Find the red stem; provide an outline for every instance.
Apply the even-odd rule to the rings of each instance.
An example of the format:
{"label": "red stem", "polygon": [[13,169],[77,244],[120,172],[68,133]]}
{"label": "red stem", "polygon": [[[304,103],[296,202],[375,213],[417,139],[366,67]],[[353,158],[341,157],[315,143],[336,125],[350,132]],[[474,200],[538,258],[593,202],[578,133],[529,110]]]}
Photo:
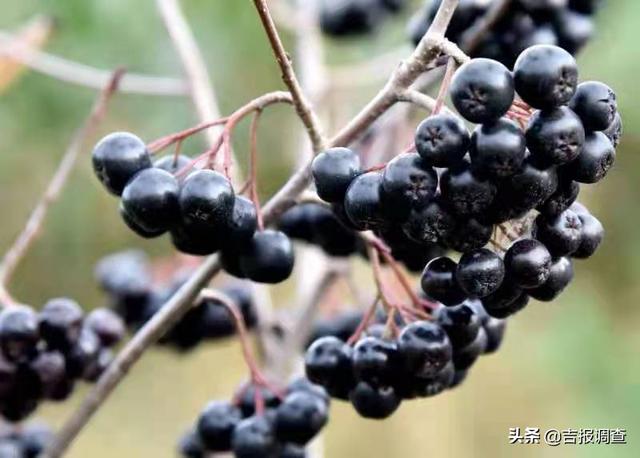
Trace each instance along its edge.
{"label": "red stem", "polygon": [[250,131],[250,143],[249,186],[250,197],[256,209],[258,229],[261,231],[264,230],[264,225],[260,202],[257,190],[257,173],[258,169],[257,156],[257,135],[260,116],[263,110],[259,109],[258,108],[255,112],[251,122]]}
{"label": "red stem", "polygon": [[441,84],[439,90],[434,108],[431,115],[437,115],[441,110],[444,105],[444,102],[453,76],[456,68],[456,64],[455,59],[449,56],[447,63],[445,73]]}

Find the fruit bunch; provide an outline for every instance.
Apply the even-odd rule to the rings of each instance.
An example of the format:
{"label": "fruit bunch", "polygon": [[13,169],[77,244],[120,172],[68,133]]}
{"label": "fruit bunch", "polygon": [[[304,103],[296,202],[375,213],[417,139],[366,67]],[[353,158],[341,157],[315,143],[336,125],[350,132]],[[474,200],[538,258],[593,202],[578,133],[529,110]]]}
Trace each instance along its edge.
{"label": "fruit bunch", "polygon": [[[135,331],[148,321],[184,283],[187,277],[187,272],[177,272],[167,283],[158,285],[153,281],[150,263],[144,253],[133,250],[108,255],[96,265],[96,277],[103,290],[107,293],[112,309],[123,318],[128,327]],[[232,317],[225,307],[213,300],[204,298],[199,300],[169,332],[159,342],[183,351],[192,349],[204,341],[213,341],[235,335],[235,325]],[[239,285],[229,285],[221,290],[239,306],[247,328],[252,329],[257,325],[258,319],[252,296],[249,290]]]}
{"label": "fruit bunch", "polygon": [[[473,48],[467,50],[472,57],[485,57],[497,60],[510,67],[524,49],[537,44],[557,45],[574,54],[580,50],[594,34],[593,16],[600,5],[601,0],[513,0],[498,20]],[[447,38],[464,47],[467,37],[466,32],[500,0],[461,0],[446,34]],[[426,32],[440,6],[441,0],[428,0],[426,4],[411,20],[408,27],[411,39],[416,45]]]}
{"label": "fruit bunch", "polygon": [[[458,261],[442,255],[426,263],[420,283],[427,302],[418,302],[412,314],[401,314],[400,326],[391,318],[386,326],[374,325],[366,333],[357,328],[349,340],[344,340],[345,331],[353,328],[350,319],[328,329],[343,338],[326,335],[317,339],[306,351],[306,369],[309,379],[324,386],[333,397],[350,400],[361,416],[381,419],[393,413],[403,399],[433,395],[458,384],[481,353],[497,350],[504,331],[504,319],[523,309],[531,297],[544,301],[554,300],[573,279],[572,258],[583,259],[593,255],[603,238],[603,226],[576,200],[580,185],[595,183],[604,178],[614,162],[622,126],[614,92],[603,83],[590,81],[579,84],[576,61],[568,52],[556,46],[536,45],[520,53],[512,72],[498,61],[482,58],[472,59],[456,71],[447,90],[461,118],[451,112],[434,113],[418,126],[415,137],[416,153],[403,153],[375,170],[361,170],[358,154],[346,148],[333,148],[318,155],[311,166],[319,198],[343,208],[347,223],[353,230],[372,231],[386,240],[399,233],[418,244],[434,244],[462,253]],[[464,120],[477,125],[470,135]]]}
{"label": "fruit bunch", "polygon": [[257,218],[255,204],[244,197],[236,195],[229,179],[222,174],[210,169],[192,169],[192,162],[184,156],[164,157],[152,163],[151,156],[144,142],[132,133],[117,132],[108,135],[98,142],[93,151],[92,160],[95,173],[108,191],[121,197],[120,214],[129,228],[142,237],[149,238],[158,237],[169,231],[174,247],[184,253],[201,256],[213,254],[221,250],[225,269],[235,276],[265,283],[278,283],[289,277],[293,268],[294,256],[290,240],[284,233],[271,230],[257,230]]}
{"label": "fruit bunch", "polygon": [[505,322],[489,316],[478,301],[468,300],[451,308],[442,306],[434,311],[434,321],[420,320],[406,324],[395,339],[385,334],[385,326],[373,325],[351,345],[338,337],[328,336],[319,338],[308,348],[305,358],[306,375],[311,381],[325,387],[329,394],[338,399],[349,400],[359,414],[365,418],[380,419],[388,417],[397,410],[402,400],[433,396],[458,385],[465,377],[468,370],[481,354],[495,352],[500,346],[505,331]]}
{"label": "fruit bunch", "polygon": [[329,402],[329,397],[324,389],[303,378],[290,383],[284,393],[275,393],[267,388],[249,384],[244,385],[234,397],[233,402],[221,401],[212,401],[202,410],[195,427],[184,436],[179,445],[181,455],[190,458],[202,458],[209,452],[215,453],[232,452],[237,458],[268,457],[293,458],[302,458],[306,456],[305,447],[321,430],[327,422]]}
{"label": "fruit bunch", "polygon": [[47,425],[37,422],[33,422],[20,427],[8,426],[0,427],[0,456],[4,458],[35,458],[39,457],[53,438],[53,432]]}
{"label": "fruit bunch", "polygon": [[336,37],[343,37],[367,34],[373,32],[388,17],[401,11],[407,2],[403,0],[319,0],[319,21],[322,32],[329,36]]}
{"label": "fruit bunch", "polygon": [[86,316],[76,302],[68,298],[56,298],[48,301],[38,313],[27,305],[8,305],[0,313],[0,414],[9,422],[21,421],[34,411],[42,400],[62,401],[69,398],[78,379],[94,382],[113,359],[111,349],[123,337],[124,327],[120,318],[107,309],[95,309]]}

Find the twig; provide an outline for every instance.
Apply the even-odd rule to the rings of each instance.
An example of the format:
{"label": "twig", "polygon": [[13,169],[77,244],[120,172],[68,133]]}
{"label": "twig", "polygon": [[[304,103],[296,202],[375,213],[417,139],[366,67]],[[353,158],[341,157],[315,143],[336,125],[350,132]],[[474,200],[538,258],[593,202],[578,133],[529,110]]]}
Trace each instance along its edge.
{"label": "twig", "polygon": [[[99,69],[37,50],[25,44],[19,39],[8,33],[0,31],[0,53],[9,57],[36,71],[62,81],[94,89],[101,90],[108,84],[112,75],[110,71]],[[188,94],[188,88],[185,82],[180,79],[129,73],[122,78],[119,87],[119,92],[136,94],[166,96],[183,96]]]}
{"label": "twig", "polygon": [[293,69],[290,58],[283,45],[274,22],[267,5],[266,0],[253,0],[253,1],[282,74],[282,79],[292,95],[296,109],[298,115],[302,121],[306,129],[313,146],[313,150],[317,153],[324,149],[325,143],[319,121],[309,102],[303,92]]}
{"label": "twig", "polygon": [[432,112],[433,115],[437,115],[441,110],[444,105],[444,103],[449,87],[452,78],[456,68],[456,63],[453,58],[449,58],[447,64],[444,76],[441,83],[437,97],[435,105]]}
{"label": "twig", "polygon": [[[164,333],[186,313],[199,292],[221,269],[218,256],[214,255],[207,258],[194,272],[190,278],[134,336],[123,348],[82,402],[76,412],[64,426],[45,455],[50,458],[59,457],[66,450],[73,440],[130,369],[150,346],[154,344]],[[445,48],[442,34],[432,34],[428,32],[410,57],[398,68],[385,87],[366,108],[361,111],[344,129],[329,142],[332,147],[347,144],[360,135],[383,113],[397,101],[397,93],[407,89],[433,61],[439,57],[441,50]],[[311,179],[310,164],[308,164],[296,171],[282,187],[263,207],[263,217],[266,225],[275,221],[279,215],[295,203],[297,197],[309,184]],[[443,0],[441,7],[449,11],[452,4],[457,4],[457,0]]]}
{"label": "twig", "polygon": [[115,71],[95,102],[92,109],[85,122],[75,133],[53,176],[44,193],[31,214],[24,228],[7,252],[0,263],[0,302],[9,303],[13,302],[7,288],[15,269],[41,231],[44,221],[51,206],[58,198],[79,156],[85,141],[94,134],[95,130],[105,115],[109,101],[119,86],[124,70],[120,69]]}
{"label": "twig", "polygon": [[257,224],[259,230],[264,230],[264,223],[262,217],[260,202],[257,190],[257,158],[258,154],[257,149],[257,135],[260,116],[262,112],[260,108],[254,112],[254,115],[251,122],[250,131],[250,155],[249,178],[250,182],[249,189],[250,198],[254,204],[257,216]]}

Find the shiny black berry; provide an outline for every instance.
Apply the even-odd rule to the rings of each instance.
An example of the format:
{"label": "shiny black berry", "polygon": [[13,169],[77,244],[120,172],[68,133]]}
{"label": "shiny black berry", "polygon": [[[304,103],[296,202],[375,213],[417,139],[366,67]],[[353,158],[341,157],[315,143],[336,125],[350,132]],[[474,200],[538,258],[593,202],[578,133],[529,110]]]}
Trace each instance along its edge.
{"label": "shiny black berry", "polygon": [[616,96],[612,89],[603,83],[595,81],[588,81],[579,84],[577,88],[576,92],[570,102],[570,107],[580,118],[587,132],[600,131],[607,129],[614,120],[617,110]]}
{"label": "shiny black berry", "polygon": [[142,170],[151,167],[151,159],[144,142],[135,135],[124,132],[115,132],[101,139],[95,147],[92,154],[93,167],[96,174],[108,191],[116,195],[120,195],[128,181],[137,173]]}
{"label": "shiny black berry", "polygon": [[442,199],[453,212],[460,216],[471,216],[479,214],[488,209],[492,202],[497,191],[495,185],[488,180],[473,172],[468,164],[464,164],[445,170],[440,179],[440,186]]}
{"label": "shiny black berry", "polygon": [[476,58],[466,63],[457,70],[452,80],[449,90],[454,105],[459,113],[467,120],[474,123],[483,123],[493,121],[501,117],[509,110],[514,98],[514,81],[510,72],[505,66],[496,61],[483,58]]}
{"label": "shiny black berry", "polygon": [[304,445],[312,439],[324,426],[328,419],[328,408],[326,402],[321,398],[316,395],[302,391],[290,393],[277,408],[275,418],[275,428],[276,436],[279,441],[297,443],[295,444]]}
{"label": "shiny black berry", "polygon": [[242,414],[239,408],[227,402],[219,401],[212,401],[206,405],[204,409],[200,414],[197,424],[197,432],[200,439],[207,450],[214,452],[222,452],[231,450],[231,439],[235,428],[242,419]]}
{"label": "shiny black berry", "polygon": [[456,370],[465,370],[470,368],[474,364],[481,354],[485,352],[488,342],[488,338],[485,329],[481,326],[478,331],[476,338],[471,342],[463,347],[457,348],[454,351],[452,361]]}
{"label": "shiny black berry", "polygon": [[337,147],[326,150],[315,157],[312,163],[312,173],[316,187],[317,192],[320,198],[328,202],[342,202],[347,189],[355,177],[361,173],[360,160],[358,154],[347,148]]}
{"label": "shiny black berry", "polygon": [[459,286],[455,279],[456,263],[448,257],[440,257],[432,260],[426,265],[421,278],[421,286],[426,295],[430,298],[446,305],[455,305],[460,303],[466,298],[466,294]]}
{"label": "shiny black berry", "polygon": [[187,156],[181,154],[176,157],[173,155],[168,155],[158,159],[159,160],[154,161],[153,166],[154,167],[164,170],[174,175],[182,170],[191,163],[191,159]]}
{"label": "shiny black berry", "polygon": [[585,140],[585,131],[579,117],[570,109],[566,107],[560,107],[553,109],[535,112],[530,119],[526,132],[526,138],[527,146],[537,161],[547,165],[561,165],[572,161],[580,154]]}
{"label": "shiny black berry", "polygon": [[474,341],[482,324],[479,312],[469,303],[466,302],[452,307],[443,307],[437,310],[436,315],[437,322],[445,331],[449,337],[454,349],[461,348]]}
{"label": "shiny black berry", "polygon": [[278,283],[284,281],[291,275],[294,264],[294,255],[292,243],[288,237],[281,231],[267,230],[256,232],[251,240],[242,249],[240,253],[239,265],[243,273],[250,279],[256,282],[267,283]]}
{"label": "shiny black berry", "polygon": [[401,399],[392,387],[382,386],[375,386],[361,380],[349,394],[349,399],[357,412],[364,418],[375,419],[383,419],[388,417],[394,413],[401,403]]}
{"label": "shiny black berry", "polygon": [[427,118],[419,124],[415,137],[415,144],[417,151],[426,163],[436,167],[450,167],[460,162],[468,150],[470,139],[469,133],[464,123],[459,117],[444,113],[441,113]]}
{"label": "shiny black berry", "polygon": [[438,184],[438,178],[434,169],[430,166],[417,153],[405,153],[397,156],[388,163],[384,170],[381,185],[382,199],[385,213],[403,221],[412,209],[418,209],[424,207],[435,194]]}
{"label": "shiny black berry", "polygon": [[501,118],[489,123],[478,126],[472,134],[470,152],[471,161],[474,169],[480,173],[493,178],[502,178],[515,174],[520,170],[525,157],[525,137],[520,128],[512,121],[506,118]]}
{"label": "shiny black berry", "polygon": [[403,366],[407,372],[424,377],[429,377],[434,376],[445,367],[451,359],[452,351],[451,344],[447,335],[443,328],[434,322],[426,321],[418,321],[405,326],[398,337],[398,353]]}
{"label": "shiny black berry", "polygon": [[358,176],[352,182],[346,192],[344,203],[345,211],[352,224],[360,230],[368,230],[380,227],[385,224],[385,218],[381,201],[380,189],[383,178],[382,174],[378,172],[369,172]]}
{"label": "shiny black berry", "polygon": [[334,336],[326,336],[315,341],[308,349],[305,356],[305,366],[306,374],[309,380],[322,386],[334,397],[346,399],[349,391],[353,387],[354,379],[351,359],[352,353],[352,348],[343,341]]}
{"label": "shiny black berry", "polygon": [[117,343],[124,337],[125,331],[124,323],[120,317],[110,309],[104,308],[97,308],[88,314],[85,320],[85,325],[97,335],[103,346],[108,347],[114,346]]}
{"label": "shiny black berry", "polygon": [[578,79],[578,71],[575,59],[566,51],[560,47],[547,45],[537,45],[528,48],[520,54],[514,65],[514,78],[516,91],[521,98],[532,107],[540,109],[549,109],[567,104],[575,93]]}
{"label": "shiny black berry", "polygon": [[357,342],[353,349],[352,360],[352,365],[356,378],[373,384],[378,384],[386,382],[390,380],[393,373],[395,361],[397,360],[397,348],[394,342],[375,337],[365,337]]}
{"label": "shiny black berry", "polygon": [[35,312],[30,307],[22,305],[12,305],[4,308],[0,313],[0,346],[6,358],[11,361],[20,361],[29,357],[35,348],[40,337],[38,327],[38,318]]}
{"label": "shiny black berry", "polygon": [[457,266],[455,277],[459,286],[466,292],[468,296],[482,298],[496,291],[500,286],[504,278],[505,271],[504,264],[501,257],[487,249],[483,248],[466,253],[462,256]]}
{"label": "shiny black berry", "polygon": [[415,210],[411,212],[407,220],[402,226],[405,233],[411,240],[421,244],[438,242],[451,232],[456,224],[456,219],[450,210],[446,208],[441,199],[434,199],[425,207],[419,210]]}
{"label": "shiny black berry", "polygon": [[182,184],[179,196],[179,204],[182,217],[186,223],[195,231],[200,230],[223,230],[232,214],[235,199],[233,190],[229,181],[220,173],[210,170],[200,170],[190,174]]}
{"label": "shiny black berry", "polygon": [[582,223],[582,230],[580,246],[576,251],[572,253],[572,257],[580,259],[584,259],[593,255],[601,243],[604,237],[604,228],[598,219],[589,214],[580,214],[579,216]]}
{"label": "shiny black berry", "polygon": [[237,246],[248,242],[253,236],[257,228],[257,215],[255,206],[252,201],[242,196],[236,196],[231,216],[227,221],[227,229],[226,234],[231,242]]}
{"label": "shiny black berry", "polygon": [[567,165],[567,174],[575,181],[588,184],[595,183],[604,178],[615,162],[616,155],[616,151],[608,137],[603,132],[592,132],[586,136],[582,152],[574,161]]}
{"label": "shiny black berry", "polygon": [[563,176],[559,181],[556,191],[543,203],[536,208],[540,211],[540,213],[548,217],[556,216],[569,208],[574,203],[578,196],[580,191],[580,185],[576,182]]}
{"label": "shiny black berry", "polygon": [[544,244],[554,258],[571,254],[579,248],[581,242],[582,230],[582,223],[579,215],[568,209],[561,213],[557,216],[550,218],[541,215],[536,218],[535,225],[535,238]]}
{"label": "shiny black berry", "polygon": [[274,456],[277,450],[277,441],[272,423],[267,416],[252,416],[241,421],[236,427],[232,436],[232,449],[236,458],[250,458],[269,457]]}
{"label": "shiny black berry", "polygon": [[68,350],[76,341],[80,334],[84,315],[82,309],[74,300],[67,298],[56,298],[48,301],[41,310],[38,317],[40,334],[47,344],[48,347],[53,349]]}
{"label": "shiny black berry", "polygon": [[553,300],[566,288],[573,278],[574,274],[572,260],[566,257],[561,257],[554,260],[550,269],[550,274],[547,280],[540,286],[534,289],[528,290],[528,294],[535,299],[548,302]]}
{"label": "shiny black berry", "polygon": [[552,258],[548,250],[541,242],[531,239],[524,239],[516,242],[507,250],[504,259],[506,274],[510,281],[523,288],[534,288],[543,284],[547,279],[550,273]]}
{"label": "shiny black berry", "polygon": [[619,112],[617,112],[612,122],[603,132],[609,139],[612,143],[614,147],[618,146],[622,136],[623,130],[623,125],[621,116]]}

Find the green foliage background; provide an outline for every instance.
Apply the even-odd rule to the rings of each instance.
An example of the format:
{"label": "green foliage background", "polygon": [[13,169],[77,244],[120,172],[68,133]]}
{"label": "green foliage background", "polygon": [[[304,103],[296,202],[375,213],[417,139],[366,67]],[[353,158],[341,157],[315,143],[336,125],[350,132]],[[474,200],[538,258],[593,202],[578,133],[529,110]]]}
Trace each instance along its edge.
{"label": "green foliage background", "polygon": [[[349,407],[335,403],[325,440],[328,457],[512,457],[635,457],[640,455],[640,367],[638,363],[640,277],[640,178],[638,81],[640,58],[638,51],[640,2],[633,0],[610,1],[598,18],[598,36],[580,57],[582,79],[601,79],[615,88],[626,127],[616,166],[605,182],[585,190],[585,201],[607,227],[607,240],[596,257],[577,266],[577,280],[559,302],[533,305],[511,322],[502,352],[482,360],[462,388],[434,399],[407,403],[391,420],[379,423],[359,419]],[[75,444],[70,457],[172,457],[175,441],[209,398],[228,396],[244,376],[237,346],[230,342],[204,348],[184,357],[158,348],[147,354]],[[72,295],[90,309],[103,301],[92,279],[92,265],[103,254],[135,245],[158,255],[171,253],[167,241],[144,242],[131,235],[118,220],[115,200],[102,191],[91,174],[88,156],[74,173],[63,198],[50,215],[45,232],[16,274],[12,289],[21,300],[39,306],[49,297]],[[0,98],[0,247],[8,246],[52,173],[72,133],[87,113],[95,93],[30,72]],[[105,69],[123,65],[132,71],[178,75],[182,72],[151,1],[109,0],[0,0],[0,29],[13,30],[39,12],[55,16],[60,25],[47,50]],[[183,0],[184,7],[207,58],[224,113],[257,95],[281,86],[250,1],[224,0]],[[188,99],[122,96],[116,98],[103,131],[131,130],[148,140],[193,124],[196,119]],[[627,428],[628,446],[508,446],[509,426],[552,428]],[[265,195],[277,188],[289,171],[287,150],[293,118],[287,109],[277,109],[267,115],[261,133],[264,175],[261,186]],[[331,61],[354,61],[402,43],[402,24],[398,22],[373,39],[349,44],[346,49],[329,44]],[[38,413],[58,426],[85,391],[85,387],[67,405],[47,405]],[[340,94],[349,110],[357,109],[371,89],[359,94]],[[245,135],[236,135],[239,153],[246,151]],[[197,152],[203,145],[197,140],[189,143],[187,151]]]}

